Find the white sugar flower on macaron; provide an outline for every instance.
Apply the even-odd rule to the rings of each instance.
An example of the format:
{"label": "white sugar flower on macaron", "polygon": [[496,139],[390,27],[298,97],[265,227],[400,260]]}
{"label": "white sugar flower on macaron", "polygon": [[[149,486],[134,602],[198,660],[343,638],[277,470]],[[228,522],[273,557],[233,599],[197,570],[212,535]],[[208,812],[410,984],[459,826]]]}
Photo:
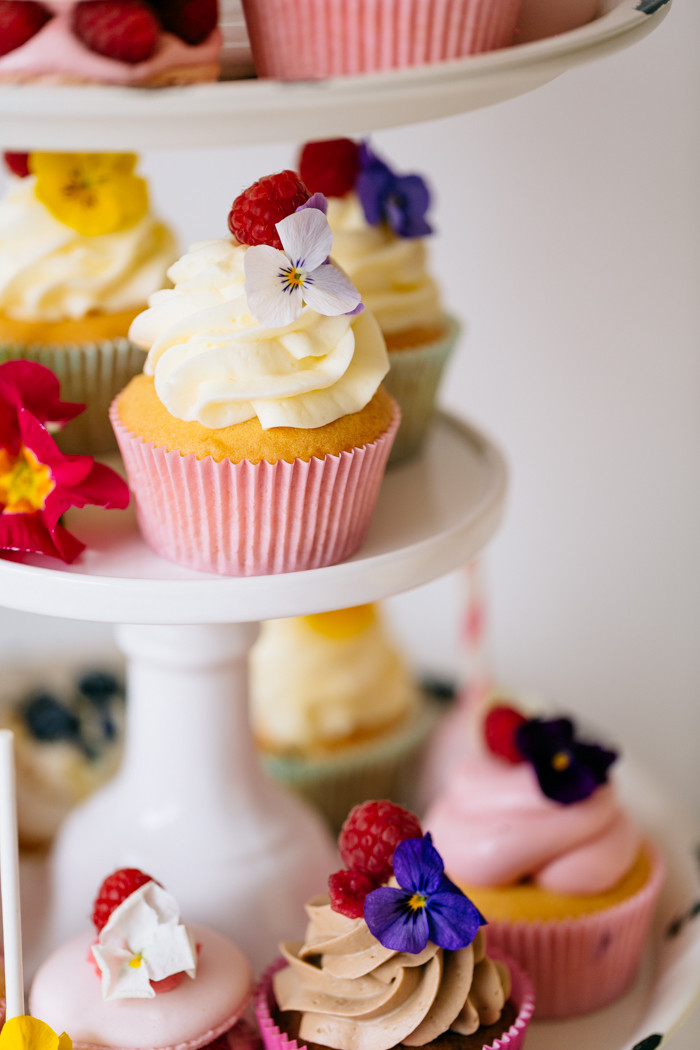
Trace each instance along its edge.
{"label": "white sugar flower on macaron", "polygon": [[360,294],[346,275],[328,260],[334,237],[324,211],[325,198],[316,194],[309,202],[277,223],[275,227],[282,245],[282,250],[265,243],[248,247],[244,261],[246,295],[251,314],[262,325],[273,328],[288,325],[298,317],[305,304],[322,315],[337,316],[354,312],[362,308]]}
{"label": "white sugar flower on macaron", "polygon": [[197,955],[194,939],[181,921],[178,906],[173,897],[154,881],[148,881],[133,892],[116,907],[99,933],[98,940],[92,947],[92,953],[101,972],[104,1000],[131,998],[153,998],[156,993],[151,983],[183,972],[193,979],[196,975]]}

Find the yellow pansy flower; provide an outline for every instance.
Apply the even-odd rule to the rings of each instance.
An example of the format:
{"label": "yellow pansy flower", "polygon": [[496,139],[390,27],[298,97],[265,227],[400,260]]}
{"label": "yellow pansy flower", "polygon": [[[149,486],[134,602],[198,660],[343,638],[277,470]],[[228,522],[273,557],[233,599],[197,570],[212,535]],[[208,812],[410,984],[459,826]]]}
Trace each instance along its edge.
{"label": "yellow pansy flower", "polygon": [[145,180],[133,172],[138,159],[133,153],[60,153],[32,152],[29,156],[29,169],[36,176],[35,195],[54,217],[82,235],[90,237],[119,232],[136,224],[146,213],[148,206],[148,192]]}
{"label": "yellow pansy flower", "polygon": [[40,1020],[29,1016],[17,1016],[6,1021],[0,1032],[0,1050],[72,1050],[72,1039],[64,1032],[59,1037],[47,1024]]}

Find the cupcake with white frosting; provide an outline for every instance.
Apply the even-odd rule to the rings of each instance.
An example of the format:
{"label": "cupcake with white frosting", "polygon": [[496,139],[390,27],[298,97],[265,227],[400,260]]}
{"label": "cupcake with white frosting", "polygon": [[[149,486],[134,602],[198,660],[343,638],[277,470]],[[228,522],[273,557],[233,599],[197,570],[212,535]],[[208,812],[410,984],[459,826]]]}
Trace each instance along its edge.
{"label": "cupcake with white frosting", "polygon": [[177,254],[174,234],[151,210],[146,181],[135,173],[136,157],[132,154],[41,153],[6,155],[12,172],[0,209],[0,361],[22,358],[44,364],[58,375],[63,398],[87,404],[85,411],[63,429],[57,439],[63,451],[98,454],[116,447],[107,412],[114,396],[131,377],[142,369],[146,355],[127,338],[131,321],[145,306],[149,295],[166,284],[166,270]]}
{"label": "cupcake with white frosting", "polygon": [[197,245],[168,271],[175,287],[152,296],[149,309],[132,323],[130,338],[149,352],[143,375],[136,377],[114,402],[112,418],[135,498],[141,530],[148,543],[161,555],[189,567],[231,575],[258,575],[319,567],[344,560],[357,550],[366,534],[400,413],[380,384],[389,367],[382,334],[351,282],[328,259],[333,244],[321,197],[312,197],[292,171],[259,180],[235,200],[229,219],[230,237]]}
{"label": "cupcake with white frosting", "polygon": [[347,138],[306,143],[300,155],[300,173],[311,192],[323,192],[329,199],[328,217],[334,236],[334,258],[358,288],[368,309],[375,315],[386,341],[390,364],[385,386],[400,405],[403,419],[391,453],[391,464],[411,458],[420,448],[432,422],[438,389],[446,363],[455,347],[460,331],[460,323],[445,310],[439,286],[430,270],[426,239],[433,231],[426,217],[430,203],[430,192],[424,180],[417,174],[399,175],[364,142],[359,144]]}

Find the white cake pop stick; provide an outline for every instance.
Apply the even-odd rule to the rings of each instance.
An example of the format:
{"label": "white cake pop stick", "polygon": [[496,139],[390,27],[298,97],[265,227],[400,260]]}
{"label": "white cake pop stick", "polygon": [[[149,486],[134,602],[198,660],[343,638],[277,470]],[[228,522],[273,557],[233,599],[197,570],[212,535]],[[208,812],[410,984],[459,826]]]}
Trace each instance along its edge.
{"label": "white cake pop stick", "polygon": [[13,732],[4,728],[0,733],[0,888],[2,895],[2,909],[7,1019],[24,1015],[23,963],[22,956],[17,820]]}

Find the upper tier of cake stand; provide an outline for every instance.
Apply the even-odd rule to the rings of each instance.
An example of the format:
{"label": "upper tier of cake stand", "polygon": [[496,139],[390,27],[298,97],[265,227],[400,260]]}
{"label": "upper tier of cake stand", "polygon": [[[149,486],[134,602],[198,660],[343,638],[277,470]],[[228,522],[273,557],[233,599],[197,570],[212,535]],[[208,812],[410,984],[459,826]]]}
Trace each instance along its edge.
{"label": "upper tier of cake stand", "polygon": [[82,510],[71,522],[71,527],[89,546],[75,564],[67,567],[57,561],[36,556],[19,561],[0,559],[0,605],[19,610],[67,618],[118,623],[163,624],[238,623],[340,608],[377,600],[425,583],[469,561],[495,532],[501,518],[506,490],[506,467],[498,450],[475,429],[446,415],[438,418],[423,453],[411,462],[387,471],[367,540],[360,551],[348,561],[326,568],[274,576],[229,579],[179,567],[155,555],[141,540],[130,512]]}
{"label": "upper tier of cake stand", "polygon": [[652,31],[666,17],[671,0],[602,0],[600,16],[587,25],[553,37],[455,61],[385,73],[332,79],[326,81],[285,83],[273,80],[240,80],[157,90],[97,86],[13,85],[0,87],[0,145],[3,149],[146,150],[237,146],[359,133],[431,120],[481,108],[522,94],[547,83],[570,68],[628,47]]}

